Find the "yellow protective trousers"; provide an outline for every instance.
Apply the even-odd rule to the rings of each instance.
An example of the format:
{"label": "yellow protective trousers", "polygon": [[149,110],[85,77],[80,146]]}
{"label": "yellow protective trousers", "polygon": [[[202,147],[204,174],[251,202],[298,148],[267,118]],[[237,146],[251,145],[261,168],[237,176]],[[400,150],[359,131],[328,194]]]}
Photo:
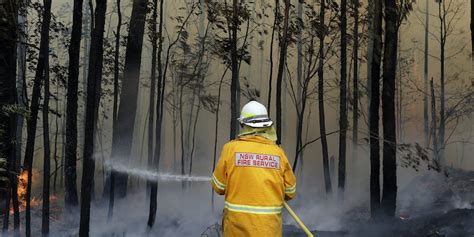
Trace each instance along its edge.
{"label": "yellow protective trousers", "polygon": [[224,217],[222,222],[225,237],[253,237],[273,237],[282,235],[282,225],[281,214],[284,201],[292,199],[296,191],[296,180],[284,151],[273,141],[260,136],[251,135],[242,137],[228,143],[224,146],[219,160],[211,180],[212,187],[218,194],[225,195]]}

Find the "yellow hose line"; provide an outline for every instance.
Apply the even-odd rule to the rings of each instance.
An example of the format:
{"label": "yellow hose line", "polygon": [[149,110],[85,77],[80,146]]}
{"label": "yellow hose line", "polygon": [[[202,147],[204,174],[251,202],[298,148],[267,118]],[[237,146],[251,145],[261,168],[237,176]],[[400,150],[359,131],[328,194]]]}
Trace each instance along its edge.
{"label": "yellow hose line", "polygon": [[313,237],[313,235],[305,225],[294,212],[286,202],[284,202],[284,206],[293,218],[303,230],[307,235],[309,237]]}

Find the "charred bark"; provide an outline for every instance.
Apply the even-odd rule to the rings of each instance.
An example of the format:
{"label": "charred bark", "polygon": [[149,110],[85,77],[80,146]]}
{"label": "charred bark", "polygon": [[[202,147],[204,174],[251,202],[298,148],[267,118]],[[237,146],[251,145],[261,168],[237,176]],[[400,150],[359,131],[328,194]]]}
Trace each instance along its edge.
{"label": "charred bark", "polygon": [[96,55],[89,58],[89,65],[87,89],[87,101],[86,108],[85,129],[84,146],[83,173],[81,188],[81,198],[80,219],[79,236],[89,236],[90,209],[91,203],[91,195],[93,186],[95,163],[93,158],[96,124],[96,120],[98,108],[97,108],[100,97],[101,78],[103,62],[103,44],[106,8],[106,0],[96,0],[96,8],[93,29],[91,33],[91,42],[90,55]]}
{"label": "charred bark", "polygon": [[428,59],[429,51],[429,37],[428,39],[429,31],[429,0],[426,0],[425,11],[425,22],[424,45],[424,85],[423,104],[424,138],[424,143],[425,147],[429,147],[429,137],[430,133],[429,128],[429,124],[428,95],[429,97],[428,87],[429,81],[428,77],[429,57]]}
{"label": "charred bark", "polygon": [[346,145],[347,121],[347,0],[341,0],[341,21],[340,25],[341,31],[341,59],[340,81],[339,85],[340,91],[339,112],[340,110],[339,126],[340,130],[339,137],[339,152],[338,175],[338,183],[339,199],[343,200],[344,196],[344,192],[346,179]]}
{"label": "charred bark", "polygon": [[78,100],[78,87],[80,47],[81,42],[82,20],[82,16],[83,0],[74,0],[73,21],[70,46],[69,47],[69,67],[67,89],[66,127],[66,133],[65,172],[65,192],[64,196],[66,209],[70,211],[74,207],[78,206],[77,181],[77,168],[76,164],[77,158],[77,128]]}
{"label": "charred bark", "polygon": [[269,80],[268,87],[267,110],[268,114],[270,114],[271,108],[272,92],[273,80],[273,49],[275,34],[276,31],[279,26],[279,22],[280,12],[279,14],[280,9],[279,2],[281,0],[275,0],[274,21],[273,27],[272,28],[272,32],[270,46],[270,52],[269,61],[270,59]]}
{"label": "charred bark", "polygon": [[[152,43],[153,47],[152,54],[152,71],[153,69],[152,78],[153,81],[155,76],[156,78],[156,73],[155,69],[157,65],[156,61],[158,58],[158,78],[160,86],[158,88],[158,96],[156,99],[156,107],[157,112],[156,125],[156,129],[152,131],[153,122],[149,123],[150,128],[150,132],[153,136],[153,132],[160,132],[161,134],[161,125],[160,121],[161,117],[160,113],[161,99],[161,95],[162,77],[161,56],[163,45],[162,39],[163,25],[163,6],[164,0],[160,0],[160,21],[159,25],[158,36],[156,30],[156,22],[158,14],[158,0],[153,0],[153,19],[152,32],[154,38]],[[158,182],[150,182],[151,193],[150,191],[150,210],[148,216],[148,226],[149,228],[153,227],[156,218],[156,214],[158,203]],[[155,141],[155,154],[153,154],[153,137],[149,133],[148,137],[151,141],[147,144],[152,147],[147,150],[152,153],[147,155],[149,155],[148,164],[152,167],[156,167],[158,172],[159,166],[156,161],[160,154],[156,154],[156,152],[161,152],[159,144],[161,144],[161,138],[158,134],[154,134],[156,139],[160,139]],[[155,108],[151,108],[151,106],[155,106],[155,98],[153,95],[153,102],[150,96],[150,115],[153,110],[153,113]],[[155,121],[154,120],[153,116],[150,116],[150,121]],[[157,55],[157,50],[159,52]],[[156,41],[159,40],[159,43]]]}
{"label": "charred bark", "polygon": [[44,7],[42,16],[41,35],[39,54],[35,75],[31,102],[30,113],[27,128],[27,142],[25,150],[25,155],[23,168],[28,174],[25,217],[25,233],[27,237],[31,236],[31,194],[32,170],[34,151],[36,132],[41,86],[43,80],[45,75],[46,57],[49,57],[48,50],[49,52],[49,29],[51,17],[51,0],[44,0]]}
{"label": "charred bark", "polygon": [[277,96],[276,107],[276,122],[277,144],[281,144],[282,134],[281,135],[282,127],[282,88],[284,69],[286,62],[288,42],[289,42],[288,36],[289,18],[290,4],[290,0],[285,0],[284,23],[283,34],[282,38],[280,42],[280,47],[279,64],[277,77],[276,98]]}
{"label": "charred bark", "polygon": [[[117,14],[118,20],[115,35],[115,40],[114,63],[114,81],[113,104],[113,113],[112,117],[113,121],[113,131],[117,131],[117,115],[118,107],[119,85],[119,75],[120,67],[119,63],[120,49],[120,34],[122,23],[121,5],[121,1],[117,0],[116,3]],[[109,196],[108,217],[109,221],[113,215],[114,202],[115,194],[115,172],[111,169],[109,180],[106,179],[104,190],[104,194]]]}
{"label": "charred bark", "polygon": [[[145,23],[145,19],[147,8],[147,0],[134,0],[133,5],[126,51],[125,60],[124,74],[120,96],[120,101],[117,118],[117,129],[113,135],[113,139],[112,158],[122,160],[128,160],[130,155],[133,141],[133,134],[134,128],[138,94],[141,59]],[[115,187],[118,197],[122,198],[126,196],[127,191],[128,175],[124,174],[116,174]]]}
{"label": "charred bark", "polygon": [[397,22],[398,16],[396,2],[395,0],[385,0],[385,34],[384,47],[383,70],[382,108],[383,114],[383,134],[384,138],[383,143],[383,190],[381,204],[385,218],[393,218],[395,215],[397,195],[396,150],[397,145],[396,128],[395,101],[395,94],[397,59],[398,37],[398,31]]}
{"label": "charred bark", "polygon": [[358,137],[359,109],[359,53],[358,55],[359,47],[359,0],[353,0],[354,19],[353,42],[353,59],[354,63],[353,80],[353,117],[352,150],[352,158],[355,160],[358,156]]}
{"label": "charred bark", "polygon": [[320,14],[321,32],[319,42],[319,59],[318,82],[318,99],[319,119],[320,133],[322,150],[323,160],[323,167],[325,183],[325,189],[327,194],[332,194],[332,188],[331,175],[329,163],[328,146],[326,134],[326,123],[324,99],[324,66],[325,58],[324,53],[325,49],[324,44],[326,34],[325,29],[325,16],[326,6],[325,1],[321,1],[320,10]]}
{"label": "charred bark", "polygon": [[230,92],[231,96],[231,113],[230,136],[230,140],[236,139],[237,131],[237,123],[236,119],[238,114],[237,100],[239,97],[236,93],[240,93],[238,83],[239,85],[239,73],[237,49],[237,42],[238,38],[237,36],[239,25],[239,15],[240,5],[238,0],[233,0],[233,12],[231,28],[231,65],[232,75]]}
{"label": "charred bark", "polygon": [[433,156],[436,160],[439,159],[438,154],[439,151],[438,146],[439,145],[437,131],[437,126],[436,107],[436,99],[435,95],[433,79],[431,79],[430,82],[431,105],[432,112],[431,117],[432,115],[432,134],[433,152]]}
{"label": "charred bark", "polygon": [[380,205],[380,155],[379,132],[379,118],[380,96],[380,71],[382,52],[382,1],[373,1],[369,7],[373,7],[373,16],[371,16],[372,26],[371,32],[369,32],[370,36],[373,40],[371,67],[370,75],[371,79],[370,98],[369,124],[370,140],[370,165],[371,169],[370,176],[370,200],[371,218],[376,221],[379,220],[381,203]]}
{"label": "charred bark", "polygon": [[15,236],[19,234],[17,224],[19,224],[18,213],[18,201],[16,193],[16,189],[17,175],[15,175],[17,168],[17,164],[16,145],[17,121],[18,117],[15,113],[10,111],[9,107],[17,105],[16,72],[17,43],[18,36],[18,2],[11,0],[0,3],[0,11],[2,14],[0,21],[0,158],[4,158],[7,162],[7,166],[5,171],[9,181],[7,183],[4,190],[6,194],[5,204],[3,226],[3,235],[7,236],[8,232],[10,209],[10,198],[13,202],[15,231]]}
{"label": "charred bark", "polygon": [[43,118],[43,149],[44,153],[43,172],[43,190],[42,213],[42,226],[41,231],[43,236],[49,236],[49,227],[50,205],[49,199],[50,189],[50,142],[49,119],[49,96],[50,98],[49,85],[50,80],[49,77],[49,57],[46,57],[45,62],[44,91],[44,95],[42,112]]}
{"label": "charred bark", "polygon": [[[158,53],[157,57],[158,77],[158,84],[157,91],[158,93],[156,101],[156,110],[157,114],[156,118],[155,145],[154,158],[152,163],[152,167],[157,171],[159,171],[159,165],[161,154],[161,138],[163,118],[164,104],[164,94],[166,86],[166,73],[163,73],[162,61],[163,43],[164,9],[164,4],[165,0],[160,0],[160,10],[159,17],[160,15],[158,34]],[[148,221],[148,227],[152,228],[156,219],[157,205],[158,186],[158,182],[151,182],[150,203],[150,209]]]}

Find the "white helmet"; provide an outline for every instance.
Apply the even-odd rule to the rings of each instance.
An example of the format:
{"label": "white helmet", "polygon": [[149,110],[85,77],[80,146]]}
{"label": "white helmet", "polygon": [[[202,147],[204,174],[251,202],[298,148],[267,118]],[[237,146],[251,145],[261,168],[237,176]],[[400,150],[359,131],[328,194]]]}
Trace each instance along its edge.
{"label": "white helmet", "polygon": [[250,127],[256,128],[260,128],[269,127],[273,124],[273,122],[268,116],[267,110],[265,106],[262,104],[256,101],[251,101],[245,105],[242,109],[240,117],[238,120],[241,124],[244,124]]}

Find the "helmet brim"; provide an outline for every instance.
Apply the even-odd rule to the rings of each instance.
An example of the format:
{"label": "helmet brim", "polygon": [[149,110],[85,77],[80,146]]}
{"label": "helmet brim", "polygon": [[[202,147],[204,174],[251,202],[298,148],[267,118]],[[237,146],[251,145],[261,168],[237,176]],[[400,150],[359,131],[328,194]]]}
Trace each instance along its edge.
{"label": "helmet brim", "polygon": [[246,123],[242,123],[245,124],[247,126],[254,128],[262,128],[271,127],[273,125],[273,121],[269,120],[271,121],[260,122]]}

